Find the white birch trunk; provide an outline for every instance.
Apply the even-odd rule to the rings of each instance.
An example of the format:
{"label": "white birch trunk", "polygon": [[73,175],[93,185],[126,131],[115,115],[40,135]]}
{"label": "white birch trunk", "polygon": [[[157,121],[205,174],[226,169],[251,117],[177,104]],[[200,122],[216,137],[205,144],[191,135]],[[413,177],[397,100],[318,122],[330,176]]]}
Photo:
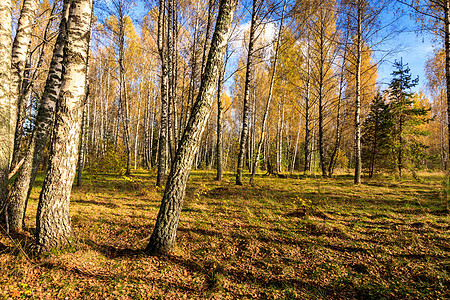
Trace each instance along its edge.
{"label": "white birch trunk", "polygon": [[61,248],[71,241],[72,232],[69,214],[69,207],[72,184],[74,180],[77,156],[82,106],[85,95],[87,66],[88,62],[90,42],[91,23],[93,4],[93,0],[72,0],[67,25],[67,42],[64,59],[64,68],[61,87],[60,97],[56,110],[56,119],[53,133],[54,139],[52,143],[49,166],[39,199],[38,209],[36,219],[36,238],[37,250],[42,253],[55,248]]}

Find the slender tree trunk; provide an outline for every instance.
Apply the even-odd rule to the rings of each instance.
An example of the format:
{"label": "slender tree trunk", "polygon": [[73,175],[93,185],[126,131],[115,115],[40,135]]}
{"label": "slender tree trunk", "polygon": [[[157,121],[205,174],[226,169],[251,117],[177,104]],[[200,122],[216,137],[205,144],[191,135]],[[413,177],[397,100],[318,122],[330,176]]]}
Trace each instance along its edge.
{"label": "slender tree trunk", "polygon": [[294,172],[295,168],[296,159],[298,150],[299,138],[300,138],[301,126],[302,115],[300,113],[299,118],[299,123],[297,133],[296,140],[294,148],[293,156],[292,157],[291,170],[291,174]]}
{"label": "slender tree trunk", "polygon": [[445,52],[446,56],[445,63],[445,67],[446,85],[447,89],[446,93],[447,103],[447,111],[448,141],[447,148],[450,153],[450,5],[449,1],[444,1],[444,23],[445,29],[444,27],[445,39]]}
{"label": "slender tree trunk", "polygon": [[[26,62],[25,69],[21,86],[21,90],[19,95],[18,104],[17,118],[16,123],[16,128],[14,134],[14,144],[13,148],[11,166],[11,170],[15,168],[19,161],[20,146],[24,132],[24,128],[26,116],[26,112],[28,103],[28,99],[30,98],[30,90],[26,87],[30,85],[30,71],[31,65],[30,60],[31,58],[29,54]],[[29,53],[30,49],[26,52]]]}
{"label": "slender tree trunk", "polygon": [[12,23],[11,0],[0,1],[0,57],[3,59],[0,59],[0,216],[7,203],[8,187],[8,180],[11,154],[12,152],[12,144],[10,132],[11,100],[11,31]]}
{"label": "slender tree trunk", "polygon": [[[157,109],[156,107],[157,103],[157,99],[156,95],[153,95],[153,101],[151,122],[150,131],[151,129],[150,136],[150,145],[149,154],[151,167],[153,167],[156,163],[156,156],[158,155],[155,155],[155,160],[153,160],[153,149],[154,137],[154,133],[157,122]],[[160,148],[159,147],[159,144],[157,142],[156,149]]]}
{"label": "slender tree trunk", "polygon": [[[58,1],[55,1],[52,6],[46,25],[43,31],[42,41],[38,50],[36,47],[35,51],[38,52],[37,58],[37,62],[34,67],[35,71],[31,73],[31,65],[32,53],[30,52],[31,42],[28,44],[27,57],[25,69],[20,93],[18,103],[19,103],[16,129],[15,132],[13,153],[12,156],[13,160],[11,164],[11,169],[17,167],[22,140],[24,133],[25,119],[26,121],[28,102],[31,98],[30,96],[35,84],[38,80],[38,77],[44,61],[46,46],[49,42],[52,22],[55,16],[55,12],[58,5]],[[31,108],[29,113],[31,115]]]}
{"label": "slender tree trunk", "polygon": [[358,17],[357,40],[357,49],[356,74],[355,78],[356,84],[355,114],[355,169],[354,184],[361,184],[361,169],[362,165],[361,158],[361,125],[360,120],[361,98],[361,48],[362,16],[362,9],[361,4],[359,0],[357,10]]}
{"label": "slender tree trunk", "polygon": [[8,212],[10,219],[11,231],[20,231],[22,228],[28,199],[31,192],[49,135],[54,122],[56,103],[59,97],[60,92],[64,50],[67,37],[66,24],[68,16],[70,0],[65,0],[64,2],[58,36],[56,41],[44,91],[38,111],[35,127],[31,139],[30,144],[25,156],[24,162],[18,173],[16,178],[12,186],[9,198]]}
{"label": "slender tree trunk", "polygon": [[167,170],[167,160],[168,148],[167,150],[168,142],[168,96],[168,70],[166,56],[167,58],[167,53],[165,43],[166,38],[165,37],[165,7],[166,5],[165,0],[160,0],[160,3],[158,19],[158,34],[157,39],[159,55],[161,60],[161,81],[160,85],[161,91],[161,98],[160,127],[159,138],[158,161],[158,168],[156,185],[160,188],[163,184]]}
{"label": "slender tree trunk", "polygon": [[192,165],[194,157],[198,149],[201,137],[209,115],[217,86],[217,80],[219,76],[221,63],[224,55],[234,13],[237,4],[237,0],[225,0],[221,1],[214,34],[212,39],[211,46],[197,99],[190,118],[181,140],[179,146],[167,183],[154,229],[145,252],[152,254],[168,254],[174,247],[176,232],[185,192],[186,185]]}
{"label": "slender tree trunk", "polygon": [[338,152],[340,147],[341,135],[341,118],[340,114],[342,98],[343,97],[344,79],[344,72],[346,57],[346,52],[344,52],[343,59],[340,70],[339,88],[336,118],[336,136],[334,148],[331,156],[328,168],[328,176],[331,177],[333,173],[337,158]]}
{"label": "slender tree trunk", "polygon": [[379,133],[378,132],[378,125],[379,119],[378,121],[378,116],[376,116],[375,123],[375,128],[373,133],[374,137],[372,143],[372,149],[370,166],[369,173],[369,178],[372,178],[374,174],[374,168],[376,157],[377,152],[378,140],[377,138]]}
{"label": "slender tree trunk", "polygon": [[137,168],[138,147],[139,129],[140,121],[141,103],[141,99],[139,99],[138,108],[137,120],[136,124],[135,139],[135,143],[134,148],[135,152],[134,159],[134,170],[138,169]]}
{"label": "slender tree trunk", "polygon": [[85,156],[86,127],[87,115],[86,117],[87,104],[83,104],[82,115],[81,128],[79,147],[78,160],[77,164],[78,168],[77,169],[77,173],[76,186],[80,187],[81,185],[82,187],[82,174],[84,166]]}
{"label": "slender tree trunk", "polygon": [[123,121],[124,139],[126,150],[127,163],[125,175],[131,175],[131,139],[130,135],[129,114],[129,106],[127,97],[127,93],[125,81],[124,53],[125,41],[125,21],[123,13],[123,0],[118,0],[118,11],[119,15],[118,18],[119,34],[118,39],[119,55],[118,59],[119,69],[119,103]]}
{"label": "slender tree trunk", "polygon": [[217,109],[217,126],[216,155],[216,171],[217,169],[216,180],[221,182],[223,175],[223,106],[222,97],[223,83],[226,65],[226,61],[222,66],[218,81],[217,104],[218,104]]}
{"label": "slender tree trunk", "polygon": [[257,0],[253,0],[252,11],[252,19],[251,23],[250,32],[248,52],[246,70],[245,84],[244,89],[243,110],[242,127],[241,132],[238,158],[236,176],[236,185],[243,185],[242,179],[244,164],[246,153],[246,145],[248,137],[249,117],[249,106],[250,92],[251,84],[253,84],[253,80],[252,76],[253,71],[254,49],[255,39],[255,35],[257,28],[257,9],[259,1]]}
{"label": "slender tree trunk", "polygon": [[253,158],[253,164],[251,172],[250,183],[253,185],[255,173],[256,175],[256,170],[258,166],[259,158],[261,151],[262,144],[264,143],[265,137],[266,126],[269,112],[270,105],[273,93],[273,88],[274,84],[277,65],[277,61],[279,52],[280,45],[281,33],[282,28],[284,19],[286,4],[286,0],[285,0],[283,5],[282,16],[280,23],[276,44],[274,56],[274,63],[270,81],[269,92],[266,104],[262,122],[261,132],[261,136],[257,147],[255,156]]}
{"label": "slender tree trunk", "polygon": [[403,158],[403,124],[404,126],[403,111],[400,116],[399,125],[399,144],[397,156],[397,164],[399,176],[400,180],[402,178]]}
{"label": "slender tree trunk", "polygon": [[22,101],[24,101],[22,92],[25,66],[28,52],[35,15],[38,7],[38,0],[24,0],[18,24],[15,38],[12,46],[11,65],[11,119],[10,128],[11,140],[14,140],[15,132],[17,124],[18,111]]}
{"label": "slender tree trunk", "polygon": [[71,189],[74,178],[78,148],[77,140],[79,135],[82,105],[85,95],[86,76],[89,53],[91,24],[93,5],[93,0],[72,0],[67,25],[67,44],[64,53],[64,69],[61,87],[61,95],[56,109],[57,115],[53,134],[54,138],[51,149],[50,163],[39,199],[36,221],[36,242],[38,252],[44,253],[56,248],[61,248],[71,242],[72,234],[69,213],[69,208]]}
{"label": "slender tree trunk", "polygon": [[325,75],[324,66],[325,62],[324,51],[325,44],[324,37],[325,34],[323,26],[323,22],[321,22],[320,42],[320,62],[319,79],[318,86],[319,84],[318,103],[318,112],[319,116],[318,121],[318,134],[319,152],[320,164],[323,178],[328,174],[326,172],[326,168],[324,150],[324,116],[324,93]]}
{"label": "slender tree trunk", "polygon": [[203,46],[202,62],[201,75],[202,76],[204,71],[207,57],[209,41],[210,37],[210,32],[212,28],[213,19],[214,5],[215,1],[213,0],[209,0],[208,7],[208,12],[207,25],[205,34],[205,38]]}
{"label": "slender tree trunk", "polygon": [[305,110],[305,133],[304,154],[305,158],[304,173],[307,174],[311,171],[311,165],[310,156],[311,152],[310,150],[311,138],[310,117],[311,119],[310,97],[310,81],[308,77],[306,84]]}

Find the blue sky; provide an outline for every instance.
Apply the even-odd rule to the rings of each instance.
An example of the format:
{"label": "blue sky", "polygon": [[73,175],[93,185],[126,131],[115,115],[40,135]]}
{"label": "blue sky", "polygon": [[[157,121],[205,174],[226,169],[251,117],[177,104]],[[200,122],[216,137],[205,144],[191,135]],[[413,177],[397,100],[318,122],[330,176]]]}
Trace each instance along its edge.
{"label": "blue sky", "polygon": [[413,32],[404,32],[399,34],[391,44],[393,46],[403,46],[404,50],[388,57],[386,61],[381,64],[378,69],[378,80],[380,84],[383,84],[381,88],[385,88],[387,83],[389,83],[393,69],[392,65],[395,60],[399,60],[402,58],[404,63],[407,63],[411,70],[413,77],[419,76],[419,84],[413,91],[426,90],[425,64],[426,62],[433,52],[433,37],[429,34],[420,34],[419,36]]}

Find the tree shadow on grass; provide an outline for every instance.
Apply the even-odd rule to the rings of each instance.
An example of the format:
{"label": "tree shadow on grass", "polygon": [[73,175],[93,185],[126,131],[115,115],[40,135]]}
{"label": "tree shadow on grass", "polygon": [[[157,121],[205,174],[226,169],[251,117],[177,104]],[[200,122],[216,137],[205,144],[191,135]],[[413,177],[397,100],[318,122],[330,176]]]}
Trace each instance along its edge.
{"label": "tree shadow on grass", "polygon": [[119,248],[108,245],[97,243],[90,239],[89,239],[82,241],[87,245],[93,250],[97,251],[106,257],[110,259],[121,258],[128,258],[137,257],[144,254],[144,250],[142,249]]}

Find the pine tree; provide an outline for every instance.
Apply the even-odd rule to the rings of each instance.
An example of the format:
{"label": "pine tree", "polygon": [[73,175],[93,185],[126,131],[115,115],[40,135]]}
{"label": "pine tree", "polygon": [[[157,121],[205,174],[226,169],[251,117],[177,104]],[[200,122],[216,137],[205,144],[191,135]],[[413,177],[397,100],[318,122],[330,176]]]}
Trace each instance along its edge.
{"label": "pine tree", "polygon": [[426,117],[428,110],[421,106],[414,106],[414,98],[411,89],[418,84],[418,77],[413,80],[410,72],[410,68],[401,61],[395,61],[394,66],[395,69],[392,74],[393,77],[390,83],[389,88],[390,107],[393,125],[392,136],[393,149],[395,153],[396,168],[400,177],[402,176],[402,170],[406,165],[406,157],[410,158],[413,153],[416,157],[420,152],[419,148],[423,148],[414,137],[420,134],[415,128],[419,125],[429,121]]}

